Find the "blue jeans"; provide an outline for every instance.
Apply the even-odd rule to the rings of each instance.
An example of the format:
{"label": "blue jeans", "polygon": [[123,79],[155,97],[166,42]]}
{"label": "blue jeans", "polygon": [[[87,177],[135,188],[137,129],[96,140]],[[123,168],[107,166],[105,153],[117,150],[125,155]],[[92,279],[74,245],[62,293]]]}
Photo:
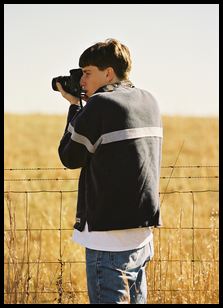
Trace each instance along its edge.
{"label": "blue jeans", "polygon": [[148,244],[141,248],[125,251],[115,252],[94,250],[86,248],[86,268],[88,292],[90,304],[147,304],[147,298],[146,266],[147,262],[152,259],[154,252],[152,239]]}

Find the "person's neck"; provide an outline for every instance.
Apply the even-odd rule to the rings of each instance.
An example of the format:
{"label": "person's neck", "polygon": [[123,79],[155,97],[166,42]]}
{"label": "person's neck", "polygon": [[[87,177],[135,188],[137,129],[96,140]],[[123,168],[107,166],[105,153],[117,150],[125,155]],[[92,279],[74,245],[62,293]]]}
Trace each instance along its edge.
{"label": "person's neck", "polygon": [[107,84],[118,84],[122,81],[116,77],[115,77]]}

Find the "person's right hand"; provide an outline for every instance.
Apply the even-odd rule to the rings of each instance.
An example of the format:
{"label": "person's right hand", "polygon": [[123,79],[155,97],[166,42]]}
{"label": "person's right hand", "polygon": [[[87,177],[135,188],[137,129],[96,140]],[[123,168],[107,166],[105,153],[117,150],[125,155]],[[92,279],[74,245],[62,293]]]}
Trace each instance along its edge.
{"label": "person's right hand", "polygon": [[65,99],[69,101],[70,103],[71,104],[80,105],[80,101],[79,98],[78,98],[63,90],[63,89],[60,83],[58,82],[56,82],[56,85],[59,91]]}

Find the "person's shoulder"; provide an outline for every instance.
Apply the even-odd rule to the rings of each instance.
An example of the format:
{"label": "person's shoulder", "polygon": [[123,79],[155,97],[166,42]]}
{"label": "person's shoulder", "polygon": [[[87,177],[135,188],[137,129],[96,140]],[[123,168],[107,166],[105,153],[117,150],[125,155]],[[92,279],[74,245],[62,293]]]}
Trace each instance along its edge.
{"label": "person's shoulder", "polygon": [[138,87],[133,88],[137,90],[135,91],[138,91],[145,94],[152,96],[152,93],[147,89],[142,88]]}
{"label": "person's shoulder", "polygon": [[99,105],[102,103],[103,103],[109,100],[110,94],[112,92],[99,92],[95,93],[90,97],[88,101],[89,103],[93,103]]}
{"label": "person's shoulder", "polygon": [[136,96],[140,97],[140,98],[143,102],[147,102],[152,106],[155,108],[159,108],[159,102],[157,98],[153,93],[146,89],[140,88],[136,88],[138,92],[138,95]]}
{"label": "person's shoulder", "polygon": [[103,92],[100,92],[93,94],[88,100],[85,106],[83,111],[88,113],[89,112],[93,112],[93,113],[97,112],[102,109],[102,107],[106,104],[104,104],[107,100]]}
{"label": "person's shoulder", "polygon": [[133,88],[137,91],[135,92],[139,92],[137,93],[140,94],[144,96],[146,96],[151,99],[155,101],[156,101],[155,96],[148,90],[143,88],[137,87]]}

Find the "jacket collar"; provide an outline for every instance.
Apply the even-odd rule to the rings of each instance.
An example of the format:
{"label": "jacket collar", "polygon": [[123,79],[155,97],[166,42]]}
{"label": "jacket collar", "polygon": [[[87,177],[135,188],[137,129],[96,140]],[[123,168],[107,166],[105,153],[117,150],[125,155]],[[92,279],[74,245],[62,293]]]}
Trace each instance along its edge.
{"label": "jacket collar", "polygon": [[134,86],[130,80],[125,80],[115,83],[111,84],[107,84],[107,85],[101,87],[95,91],[95,93],[102,92],[111,92],[115,90],[117,88],[121,86],[124,87],[128,87],[133,88]]}

